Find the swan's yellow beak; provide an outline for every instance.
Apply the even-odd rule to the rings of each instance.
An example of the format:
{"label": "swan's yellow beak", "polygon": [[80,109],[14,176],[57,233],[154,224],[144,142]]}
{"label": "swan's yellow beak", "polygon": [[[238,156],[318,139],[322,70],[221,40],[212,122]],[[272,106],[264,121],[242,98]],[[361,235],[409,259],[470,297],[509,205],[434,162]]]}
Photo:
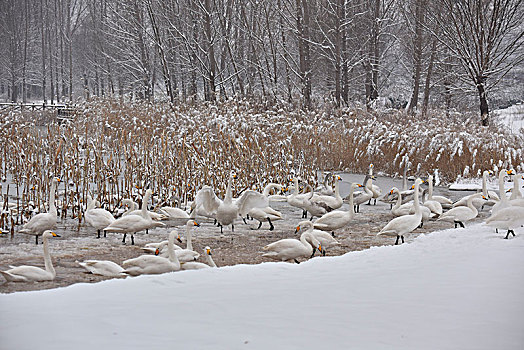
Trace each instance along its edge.
{"label": "swan's yellow beak", "polygon": [[62,237],[54,232],[51,232],[53,237]]}
{"label": "swan's yellow beak", "polygon": [[155,251],[155,255],[158,256],[160,252],[159,248],[158,247]]}
{"label": "swan's yellow beak", "polygon": [[488,200],[483,194],[482,197],[484,200]]}
{"label": "swan's yellow beak", "polygon": [[319,252],[323,253],[322,252],[322,248],[320,243],[318,247]]}
{"label": "swan's yellow beak", "polygon": [[365,187],[361,184],[357,184],[358,187]]}
{"label": "swan's yellow beak", "polygon": [[513,170],[514,169],[507,171],[507,175],[514,175]]}
{"label": "swan's yellow beak", "polygon": [[178,239],[176,240],[180,243],[182,243],[182,241],[179,234],[178,234],[176,239]]}
{"label": "swan's yellow beak", "polygon": [[389,194],[393,194],[394,192],[392,189]]}
{"label": "swan's yellow beak", "polygon": [[199,227],[200,227],[200,224],[198,222],[194,221],[193,220],[193,225]]}
{"label": "swan's yellow beak", "polygon": [[211,252],[211,250],[210,249],[206,249],[206,254],[208,255],[212,255]]}
{"label": "swan's yellow beak", "polygon": [[300,230],[300,226],[297,226],[295,232],[296,233],[298,233]]}

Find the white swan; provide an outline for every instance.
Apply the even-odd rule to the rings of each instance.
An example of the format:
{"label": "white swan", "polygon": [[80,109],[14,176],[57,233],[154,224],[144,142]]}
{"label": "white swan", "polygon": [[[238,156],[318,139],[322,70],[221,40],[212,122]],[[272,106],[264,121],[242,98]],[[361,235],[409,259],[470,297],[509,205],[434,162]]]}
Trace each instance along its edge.
{"label": "white swan", "polygon": [[152,193],[153,192],[149,189],[145,193],[142,204],[141,215],[126,215],[116,220],[104,229],[104,230],[108,232],[125,233],[122,242],[125,244],[126,233],[131,233],[132,245],[134,245],[134,233],[148,229],[156,227],[162,227],[166,225],[162,223],[152,220],[148,210],[147,209],[147,204]]}
{"label": "white swan", "polygon": [[316,204],[325,208],[329,212],[333,210],[338,209],[343,205],[343,199],[340,195],[340,181],[342,180],[340,176],[336,176],[335,181],[335,187],[334,196],[325,195],[321,195],[315,194],[310,200]]}
{"label": "white swan", "polygon": [[[325,256],[327,249],[341,244],[328,233],[319,230],[315,230],[312,221],[303,221],[298,224],[299,228],[312,235],[306,235],[306,241],[312,246],[314,246],[313,238],[317,240],[322,248],[322,255]],[[310,257],[311,258],[315,255],[316,249],[314,249]]]}
{"label": "white swan", "polygon": [[108,277],[112,277],[123,276],[124,269],[119,265],[112,261],[106,260],[86,260],[82,262],[78,261],[75,261],[87,271],[95,275],[99,275]]}
{"label": "white swan", "polygon": [[60,179],[56,177],[53,177],[51,183],[50,189],[49,204],[49,211],[46,213],[40,213],[31,218],[23,227],[19,232],[20,233],[35,235],[36,240],[36,244],[38,244],[38,236],[40,236],[47,230],[51,230],[56,227],[57,215],[57,210],[55,204],[55,194],[57,185],[60,181]]}
{"label": "white swan", "polygon": [[324,231],[331,231],[334,236],[334,231],[343,227],[344,227],[350,223],[354,216],[354,201],[353,197],[354,189],[360,185],[353,183],[350,188],[349,199],[349,210],[347,211],[338,210],[330,212],[325,214],[314,222],[314,228]]}
{"label": "white swan", "polygon": [[[277,260],[286,261],[293,260],[297,263],[300,263],[297,259],[302,257],[307,258],[311,257],[312,249],[318,249],[322,253],[322,248],[320,242],[309,232],[305,232],[300,235],[300,240],[292,239],[283,239],[272,243],[264,247],[263,250],[267,252],[261,256]],[[296,229],[298,233],[301,229],[300,224]],[[313,243],[309,244],[307,238]]]}
{"label": "white swan", "polygon": [[231,172],[229,178],[224,199],[219,205],[216,212],[216,220],[223,234],[223,226],[231,225],[233,232],[234,230],[234,223],[238,216],[239,209],[237,205],[233,203],[232,190],[232,181],[238,177],[234,172]]}
{"label": "white swan", "polygon": [[[89,193],[87,196],[87,208],[84,215],[86,222],[91,226],[96,229],[98,234],[97,238],[100,238],[100,230],[101,230],[108,226],[115,221],[115,219],[112,214],[108,211],[104,209],[100,208],[95,208],[96,201],[93,200]],[[106,231],[104,231],[104,237],[106,237]]]}
{"label": "white swan", "polygon": [[[355,212],[359,213],[360,211],[360,205],[372,199],[373,197],[373,193],[371,190],[372,179],[368,178],[363,188],[364,192],[358,192],[354,194],[354,200]],[[362,185],[358,186],[362,188]]]}
{"label": "white swan", "polygon": [[179,208],[173,207],[165,206],[160,208],[160,211],[165,215],[170,218],[174,219],[179,218],[188,218],[191,216],[187,212]]}
{"label": "white swan", "polygon": [[412,206],[411,203],[402,204],[402,197],[401,193],[398,188],[394,187],[390,190],[390,194],[396,193],[397,195],[397,201],[393,207],[391,209],[391,214],[397,217],[410,214],[410,210]]}
{"label": "white swan", "polygon": [[[319,202],[314,201],[315,194],[311,186],[308,183],[307,188],[310,190],[309,195],[304,201],[303,204],[304,209],[311,214],[311,219],[316,216],[316,217],[320,217],[327,213],[327,212],[331,211],[330,208],[325,205],[325,203]],[[306,217],[307,219],[307,215],[306,213]]]}
{"label": "white swan", "polygon": [[399,239],[402,239],[402,243],[404,243],[404,234],[409,233],[416,229],[420,225],[422,218],[422,213],[420,208],[419,197],[419,187],[422,181],[419,177],[415,181],[414,188],[415,192],[414,203],[415,213],[412,215],[406,215],[395,218],[388,223],[377,235],[396,235],[396,240],[395,245],[399,244],[398,243]]}
{"label": "white swan", "polygon": [[48,243],[48,239],[52,237],[61,237],[50,230],[45,230],[42,235],[45,270],[34,266],[27,266],[27,265],[15,267],[11,266],[11,269],[4,271],[0,271],[1,274],[3,275],[7,282],[30,282],[49,281],[54,280],[56,276],[56,272],[53,266],[49,251]]}
{"label": "white swan", "polygon": [[459,225],[464,228],[464,222],[474,219],[478,216],[478,212],[477,208],[473,204],[473,200],[476,198],[482,198],[486,200],[488,199],[481,193],[478,193],[473,195],[468,199],[466,207],[462,206],[456,207],[451,209],[443,214],[438,220],[450,222],[454,222],[456,229],[458,224]]}
{"label": "white swan", "polygon": [[507,234],[504,239],[508,239],[510,233],[515,236],[514,230],[524,225],[524,207],[518,206],[511,206],[506,208],[501,209],[486,219],[485,224],[489,226],[493,227],[497,229],[503,229],[507,230]]}
{"label": "white swan", "polygon": [[[302,218],[307,218],[307,212],[305,208],[306,199],[307,200],[313,194],[305,193],[300,194],[299,189],[298,178],[294,177],[293,180],[294,185],[293,186],[293,192],[287,199],[288,204],[295,207],[303,210]],[[309,188],[311,188],[310,185]]]}
{"label": "white swan", "polygon": [[513,174],[512,170],[509,171],[505,169],[501,169],[499,173],[499,193],[500,201],[495,204],[492,208],[491,213],[494,214],[498,212],[500,210],[511,206],[509,199],[507,197],[505,192],[504,179],[506,175],[513,175]]}
{"label": "white swan", "polygon": [[[181,263],[186,262],[193,261],[199,258],[200,254],[193,250],[192,241],[192,229],[196,226],[200,226],[196,221],[192,220],[188,220],[185,226],[186,244],[186,249],[176,249],[174,252],[177,258]],[[169,244],[167,247],[168,251],[159,247],[159,250],[156,254],[163,257],[169,257]],[[175,234],[179,235],[176,230],[174,230]],[[173,250],[175,246],[173,243]]]}
{"label": "white swan", "polygon": [[[473,199],[473,205],[478,208],[484,205],[492,205],[496,204],[496,202],[500,200],[499,196],[493,191],[487,191],[487,178],[490,173],[488,170],[483,171],[482,184],[482,194],[488,199],[487,203],[485,200],[478,198]],[[462,206],[467,206],[467,201],[471,195],[468,195],[463,197],[459,200],[453,204],[453,207]]]}
{"label": "white swan", "polygon": [[175,271],[179,271],[181,268],[180,263],[175,255],[173,246],[175,237],[177,233],[174,230],[170,232],[168,240],[168,250],[169,258],[152,255],[142,255],[136,258],[125,260],[122,265],[125,268],[124,273],[134,276],[145,274],[158,274]]}
{"label": "white swan", "polygon": [[[382,193],[382,191],[380,187],[371,183],[370,189],[373,194],[372,197],[373,200],[374,198],[374,205],[376,205],[376,201],[378,197],[379,198]],[[373,176],[373,172],[374,166],[372,162],[369,166],[369,170],[368,175],[372,180],[376,178]],[[371,204],[371,198],[368,203],[369,204]],[[367,179],[367,177],[364,181],[365,184]]]}
{"label": "white swan", "polygon": [[211,248],[208,246],[207,245],[204,249],[205,255],[206,255],[206,259],[208,262],[209,266],[216,268],[217,266],[212,257]]}

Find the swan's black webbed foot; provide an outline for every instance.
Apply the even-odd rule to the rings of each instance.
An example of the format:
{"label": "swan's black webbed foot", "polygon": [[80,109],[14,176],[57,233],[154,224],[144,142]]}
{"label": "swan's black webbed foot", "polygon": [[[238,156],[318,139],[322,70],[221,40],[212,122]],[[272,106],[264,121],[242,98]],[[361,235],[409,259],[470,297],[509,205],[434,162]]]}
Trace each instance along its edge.
{"label": "swan's black webbed foot", "polygon": [[460,221],[458,222],[462,228],[465,228],[465,225]]}
{"label": "swan's black webbed foot", "polygon": [[97,230],[98,236],[95,238],[99,239],[100,237],[100,230]]}
{"label": "swan's black webbed foot", "polygon": [[300,262],[296,259],[294,259],[294,261],[296,264],[300,264]]}
{"label": "swan's black webbed foot", "polygon": [[401,239],[402,243],[404,243],[404,238],[402,234]]}
{"label": "swan's black webbed foot", "polygon": [[396,240],[395,245],[399,245],[398,244],[400,237],[398,234]]}
{"label": "swan's black webbed foot", "polygon": [[38,235],[35,236],[36,240],[36,245],[38,245]]}
{"label": "swan's black webbed foot", "polygon": [[134,235],[131,235],[131,239],[132,243],[130,244],[134,245]]}
{"label": "swan's black webbed foot", "polygon": [[310,259],[314,257],[316,250],[317,249],[313,249],[313,251],[310,257]]}
{"label": "swan's black webbed foot", "polygon": [[331,232],[332,237],[335,237],[334,231]]}
{"label": "swan's black webbed foot", "polygon": [[322,256],[326,256],[326,252],[324,248],[322,251]]}
{"label": "swan's black webbed foot", "polygon": [[[270,226],[269,230],[272,231],[274,230],[274,226],[271,221],[269,217],[267,219]],[[260,222],[260,224],[259,229],[262,224],[262,222]]]}
{"label": "swan's black webbed foot", "polygon": [[246,218],[242,218],[243,222],[247,225]]}
{"label": "swan's black webbed foot", "polygon": [[126,244],[125,243],[127,234],[125,232],[122,240],[122,243]]}

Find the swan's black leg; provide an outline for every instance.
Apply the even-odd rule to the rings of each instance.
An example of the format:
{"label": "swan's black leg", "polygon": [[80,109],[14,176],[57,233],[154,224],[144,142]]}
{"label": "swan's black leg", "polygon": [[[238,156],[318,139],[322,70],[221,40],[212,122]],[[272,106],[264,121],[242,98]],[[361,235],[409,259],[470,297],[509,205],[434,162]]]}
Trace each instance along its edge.
{"label": "swan's black leg", "polygon": [[217,225],[217,221],[215,217],[214,222],[213,226],[214,224],[216,226]]}
{"label": "swan's black leg", "polygon": [[146,229],[146,234],[148,234],[148,229]]}
{"label": "swan's black leg", "polygon": [[242,218],[243,222],[247,225],[246,218]]}
{"label": "swan's black leg", "polygon": [[103,233],[104,231],[104,238],[106,238],[106,235],[107,233],[104,229]]}
{"label": "swan's black leg", "polygon": [[101,238],[100,237],[100,231],[98,228],[97,232],[98,234],[97,239]]}
{"label": "swan's black leg", "polygon": [[515,234],[513,230],[509,230],[511,233],[514,238],[515,236]]}
{"label": "swan's black leg", "polygon": [[398,234],[396,240],[395,245],[399,245],[398,244],[400,237]]}
{"label": "swan's black leg", "polygon": [[404,243],[404,239],[403,235],[401,235],[401,239],[402,243]]}
{"label": "swan's black leg", "polygon": [[367,205],[371,205],[371,198],[370,198],[367,204]]}
{"label": "swan's black leg", "polygon": [[132,245],[134,245],[134,234],[131,234]]}
{"label": "swan's black leg", "polygon": [[498,233],[498,228],[496,228],[496,233]]}
{"label": "swan's black leg", "polygon": [[307,211],[305,210],[303,210],[302,214],[302,218],[307,218]]}
{"label": "swan's black leg", "polygon": [[221,233],[222,235],[223,231],[223,227],[219,222],[218,225],[220,227]]}
{"label": "swan's black leg", "polygon": [[316,250],[317,249],[313,249],[313,251],[310,257],[310,259],[314,257]]}
{"label": "swan's black leg", "polygon": [[[274,230],[274,226],[271,221],[269,217],[267,219],[270,226],[269,230],[271,231]],[[261,222],[260,225],[262,224]]]}
{"label": "swan's black leg", "polygon": [[419,226],[419,228],[422,228],[423,226],[423,222],[422,220]]}
{"label": "swan's black leg", "polygon": [[235,225],[231,224],[232,228],[232,232],[234,232],[234,226]]}
{"label": "swan's black leg", "polygon": [[295,263],[300,264],[300,262],[296,259],[294,259]]}
{"label": "swan's black leg", "polygon": [[377,201],[375,197],[374,201],[374,205],[376,205],[376,201]]}
{"label": "swan's black leg", "polygon": [[251,220],[250,216],[248,215],[250,214],[246,214],[246,218],[249,220]]}
{"label": "swan's black leg", "polygon": [[462,228],[465,228],[465,226],[461,221],[457,222],[460,224]]}
{"label": "swan's black leg", "polygon": [[322,251],[322,256],[325,256],[326,255],[326,251],[324,248]]}
{"label": "swan's black leg", "polygon": [[503,238],[505,239],[508,239],[510,232],[508,229],[507,235]]}
{"label": "swan's black leg", "polygon": [[334,231],[331,232],[332,237],[335,237]]}
{"label": "swan's black leg", "polygon": [[36,241],[36,245],[38,245],[38,235],[35,235]]}
{"label": "swan's black leg", "polygon": [[456,221],[454,221],[454,225],[456,229],[457,227],[458,222]]}
{"label": "swan's black leg", "polygon": [[314,216],[313,215],[312,213],[311,216],[310,221],[312,221]]}
{"label": "swan's black leg", "polygon": [[127,233],[124,233],[124,234],[123,238],[122,243],[125,244]]}

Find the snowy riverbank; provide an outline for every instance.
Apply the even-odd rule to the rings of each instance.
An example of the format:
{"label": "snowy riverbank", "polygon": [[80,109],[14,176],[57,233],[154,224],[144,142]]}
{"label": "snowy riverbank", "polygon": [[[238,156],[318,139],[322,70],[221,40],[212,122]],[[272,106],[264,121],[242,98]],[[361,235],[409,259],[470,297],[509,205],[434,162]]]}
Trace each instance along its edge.
{"label": "snowy riverbank", "polygon": [[302,349],[320,347],[329,348],[388,349],[521,349],[524,344],[524,304],[521,297],[524,285],[524,229],[516,230],[517,238],[506,240],[486,227],[474,224],[471,228],[446,230],[419,237],[411,244],[374,248],[337,257],[316,258],[302,264],[268,263],[252,266],[243,265],[203,271],[192,271],[107,281],[96,284],[78,284],[61,289],[0,295],[0,349],[102,349],[119,348],[134,349],[172,347],[198,349]]}

